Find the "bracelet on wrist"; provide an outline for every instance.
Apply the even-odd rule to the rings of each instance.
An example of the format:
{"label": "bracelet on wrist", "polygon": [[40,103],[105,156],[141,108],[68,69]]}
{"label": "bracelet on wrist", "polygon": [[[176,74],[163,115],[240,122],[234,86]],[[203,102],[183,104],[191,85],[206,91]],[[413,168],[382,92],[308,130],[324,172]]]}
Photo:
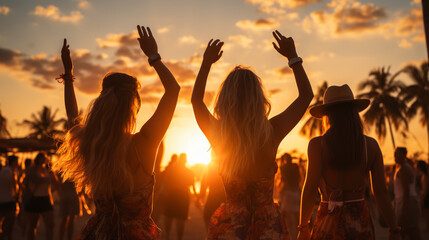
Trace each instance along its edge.
{"label": "bracelet on wrist", "polygon": [[299,57],[296,57],[289,59],[288,64],[291,69],[295,64],[302,63],[303,63],[303,59]]}
{"label": "bracelet on wrist", "polygon": [[61,74],[60,76],[56,78],[57,82],[60,83],[66,83],[64,82],[68,81],[74,82],[75,77],[71,74]]}
{"label": "bracelet on wrist", "polygon": [[161,58],[161,57],[159,53],[155,53],[157,54],[152,54],[148,57],[148,61],[150,66],[153,66],[154,63],[162,59]]}

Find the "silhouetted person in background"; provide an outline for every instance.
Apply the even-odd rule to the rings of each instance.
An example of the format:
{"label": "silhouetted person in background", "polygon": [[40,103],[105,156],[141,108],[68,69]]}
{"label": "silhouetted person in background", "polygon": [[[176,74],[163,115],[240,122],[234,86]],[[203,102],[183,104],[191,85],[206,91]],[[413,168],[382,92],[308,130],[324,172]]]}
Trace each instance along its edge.
{"label": "silhouetted person in background", "polygon": [[[347,240],[352,239],[375,239],[374,231],[367,202],[365,198],[365,189],[370,175],[374,195],[378,206],[390,229],[391,237],[399,236],[399,229],[396,224],[394,212],[386,187],[383,158],[378,143],[374,139],[363,134],[363,128],[359,113],[369,106],[370,101],[366,99],[355,99],[351,90],[348,85],[341,86],[331,86],[324,92],[323,104],[311,108],[310,113],[313,117],[323,118],[325,125],[325,135],[311,139],[308,146],[308,164],[306,178],[302,193],[299,231],[298,240],[315,239]],[[310,237],[310,218],[313,212],[314,204],[318,196],[318,189],[322,197]]]}
{"label": "silhouetted person in background", "polygon": [[25,180],[27,183],[29,192],[31,195],[27,203],[24,207],[28,213],[29,218],[28,235],[28,240],[32,240],[35,239],[40,216],[42,217],[45,225],[46,237],[47,240],[53,240],[54,221],[52,191],[52,185],[56,180],[55,176],[47,166],[47,156],[43,153],[39,153],[34,160],[34,166],[30,170]]}
{"label": "silhouetted person in background", "polygon": [[176,223],[177,239],[182,240],[185,226],[185,222],[188,218],[189,207],[191,198],[190,188],[192,187],[194,193],[196,192],[194,182],[194,173],[186,167],[187,157],[185,153],[181,153],[178,158],[177,162],[170,164],[164,175],[165,187],[165,210],[164,208],[166,240],[169,240],[171,235],[171,226],[174,219]]}
{"label": "silhouetted person in background", "polygon": [[395,206],[395,211],[397,218],[397,224],[401,227],[402,231],[401,230],[402,239],[408,239],[417,240],[421,239],[419,223],[420,225],[421,213],[416,190],[415,173],[412,166],[408,164],[407,157],[407,149],[404,147],[397,147],[395,150],[395,161],[397,165],[394,180]]}
{"label": "silhouetted person in background", "polygon": [[268,120],[271,105],[265,95],[260,78],[249,69],[238,66],[231,71],[221,85],[214,107],[214,115],[211,114],[203,100],[208,75],[211,67],[222,55],[221,48],[224,44],[220,40],[210,41],[205,51],[201,67],[196,80],[191,100],[198,125],[209,141],[213,149],[215,156],[214,160],[219,166],[219,171],[224,183],[227,199],[213,214],[209,223],[207,239],[285,239],[289,238],[288,232],[283,222],[277,205],[273,200],[274,176],[277,171],[276,154],[279,144],[301,119],[313,97],[311,86],[303,67],[301,58],[297,55],[293,39],[284,37],[277,31],[272,33],[279,46],[273,43],[274,48],[282,55],[289,59],[289,65],[293,70],[299,93],[298,97],[285,111]]}
{"label": "silhouetted person in background", "polygon": [[[207,228],[211,217],[217,208],[226,200],[226,196],[221,176],[219,174],[218,169],[218,165],[212,160],[207,166],[202,178],[199,196],[200,201],[206,199],[204,204],[203,217]],[[207,189],[210,190],[207,195]]]}
{"label": "silhouetted person in background", "polygon": [[61,221],[59,227],[59,240],[63,240],[65,235],[67,240],[71,240],[73,236],[74,229],[74,225],[75,221],[81,210],[80,209],[79,197],[77,193],[76,188],[74,183],[70,181],[61,181],[59,189],[59,194],[60,200],[59,204],[60,210],[60,215]]}
{"label": "silhouetted person in background", "polygon": [[429,230],[429,182],[428,169],[428,165],[423,161],[419,160],[418,162],[417,160],[417,172],[420,177],[419,177],[421,184],[422,187],[420,192],[418,193],[419,195],[420,204],[422,208],[422,215],[424,219],[426,226],[426,230]]}
{"label": "silhouetted person in background", "polygon": [[81,121],[77,121],[78,113],[78,108],[74,91],[73,65],[71,60],[69,47],[65,38],[61,54],[65,72],[62,76],[64,84],[65,104],[70,130],[66,135],[65,140],[58,151],[60,159],[55,162],[54,169],[62,174],[64,180],[69,180],[75,183],[78,192],[84,191],[94,199],[96,209],[95,213],[88,221],[77,239],[146,239],[161,239],[161,232],[151,218],[154,181],[154,166],[158,147],[172,119],[179,95],[180,87],[174,77],[161,60],[156,42],[149,28],[137,26],[139,36],[138,41],[143,52],[148,58],[149,65],[153,67],[157,73],[165,90],[157,108],[149,120],[135,134],[136,118],[141,105],[140,84],[136,78],[124,73],[109,73],[102,79],[102,89],[99,96],[92,102],[85,117]]}
{"label": "silhouetted person in background", "polygon": [[282,214],[283,214],[286,225],[290,231],[291,239],[296,239],[297,235],[297,231],[296,227],[299,223],[300,193],[301,195],[300,183],[301,179],[300,170],[298,165],[292,162],[292,157],[289,153],[284,153],[281,158],[282,165],[280,166],[281,174],[282,186],[280,196],[280,209]]}
{"label": "silhouetted person in background", "polygon": [[19,182],[20,188],[19,186],[21,200],[20,203],[20,212],[18,216],[18,221],[20,225],[22,234],[24,237],[27,233],[27,229],[29,220],[29,215],[26,208],[27,207],[32,194],[29,188],[28,183],[26,176],[28,176],[30,171],[32,168],[33,164],[33,160],[29,158],[27,158],[24,162],[24,170],[20,178]]}
{"label": "silhouetted person in background", "polygon": [[12,155],[7,157],[7,166],[3,167],[0,171],[0,222],[2,231],[0,235],[0,239],[13,239],[12,235],[14,226],[17,200],[18,186],[18,156]]}

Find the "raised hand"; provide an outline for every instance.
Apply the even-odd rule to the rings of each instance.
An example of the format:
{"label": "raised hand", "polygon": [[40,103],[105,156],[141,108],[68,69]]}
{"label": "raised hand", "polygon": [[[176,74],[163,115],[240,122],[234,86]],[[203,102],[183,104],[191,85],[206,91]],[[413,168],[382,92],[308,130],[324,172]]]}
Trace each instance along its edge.
{"label": "raised hand", "polygon": [[68,46],[67,41],[68,40],[64,39],[63,46],[61,52],[61,57],[65,72],[64,74],[67,75],[72,75],[73,69],[73,64],[70,55],[69,44]]}
{"label": "raised hand", "polygon": [[141,48],[144,53],[147,57],[150,57],[151,55],[158,54],[158,50],[156,41],[155,40],[149,27],[148,26],[146,31],[146,28],[143,26],[139,26],[138,24],[137,29],[139,34],[139,38],[137,39],[139,42]]}
{"label": "raised hand", "polygon": [[214,41],[211,39],[208,44],[203,56],[203,63],[212,64],[219,60],[221,57],[223,53],[223,51],[220,51],[222,47],[224,44],[224,42],[222,42],[218,39]]}
{"label": "raised hand", "polygon": [[278,44],[278,47],[274,42],[272,43],[275,49],[282,55],[288,58],[289,60],[298,56],[296,52],[294,41],[291,37],[286,37],[284,36],[277,30],[273,32],[273,35],[276,40]]}

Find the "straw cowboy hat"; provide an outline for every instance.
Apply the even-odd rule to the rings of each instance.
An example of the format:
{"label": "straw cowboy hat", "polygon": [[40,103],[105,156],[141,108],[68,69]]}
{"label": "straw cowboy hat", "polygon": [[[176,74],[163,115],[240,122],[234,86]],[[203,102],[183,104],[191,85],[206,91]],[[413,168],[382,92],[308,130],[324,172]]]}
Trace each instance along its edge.
{"label": "straw cowboy hat", "polygon": [[324,94],[323,104],[312,107],[309,112],[314,117],[318,118],[322,118],[326,113],[325,109],[335,104],[344,103],[349,103],[353,105],[358,112],[359,112],[367,108],[370,103],[370,99],[355,99],[353,93],[348,85],[346,84],[340,86],[332,86],[328,87]]}

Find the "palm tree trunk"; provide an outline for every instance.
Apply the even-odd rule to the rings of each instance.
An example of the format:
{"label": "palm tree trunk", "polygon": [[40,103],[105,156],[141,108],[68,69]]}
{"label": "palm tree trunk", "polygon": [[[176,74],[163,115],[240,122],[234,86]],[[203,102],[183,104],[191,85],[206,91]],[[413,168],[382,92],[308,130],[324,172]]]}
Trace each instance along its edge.
{"label": "palm tree trunk", "polygon": [[427,121],[427,126],[425,127],[427,127],[428,141],[428,151],[427,155],[428,157],[427,162],[429,165],[429,121]]}
{"label": "palm tree trunk", "polygon": [[425,0],[422,0],[421,2],[422,4],[423,18],[425,34],[426,44],[428,57],[429,59],[429,41],[428,37],[429,33],[429,1]]}
{"label": "palm tree trunk", "polygon": [[392,142],[393,146],[394,151],[396,147],[396,146],[393,133],[391,125],[391,123],[390,119],[388,115],[386,115],[387,120],[390,132]]}

